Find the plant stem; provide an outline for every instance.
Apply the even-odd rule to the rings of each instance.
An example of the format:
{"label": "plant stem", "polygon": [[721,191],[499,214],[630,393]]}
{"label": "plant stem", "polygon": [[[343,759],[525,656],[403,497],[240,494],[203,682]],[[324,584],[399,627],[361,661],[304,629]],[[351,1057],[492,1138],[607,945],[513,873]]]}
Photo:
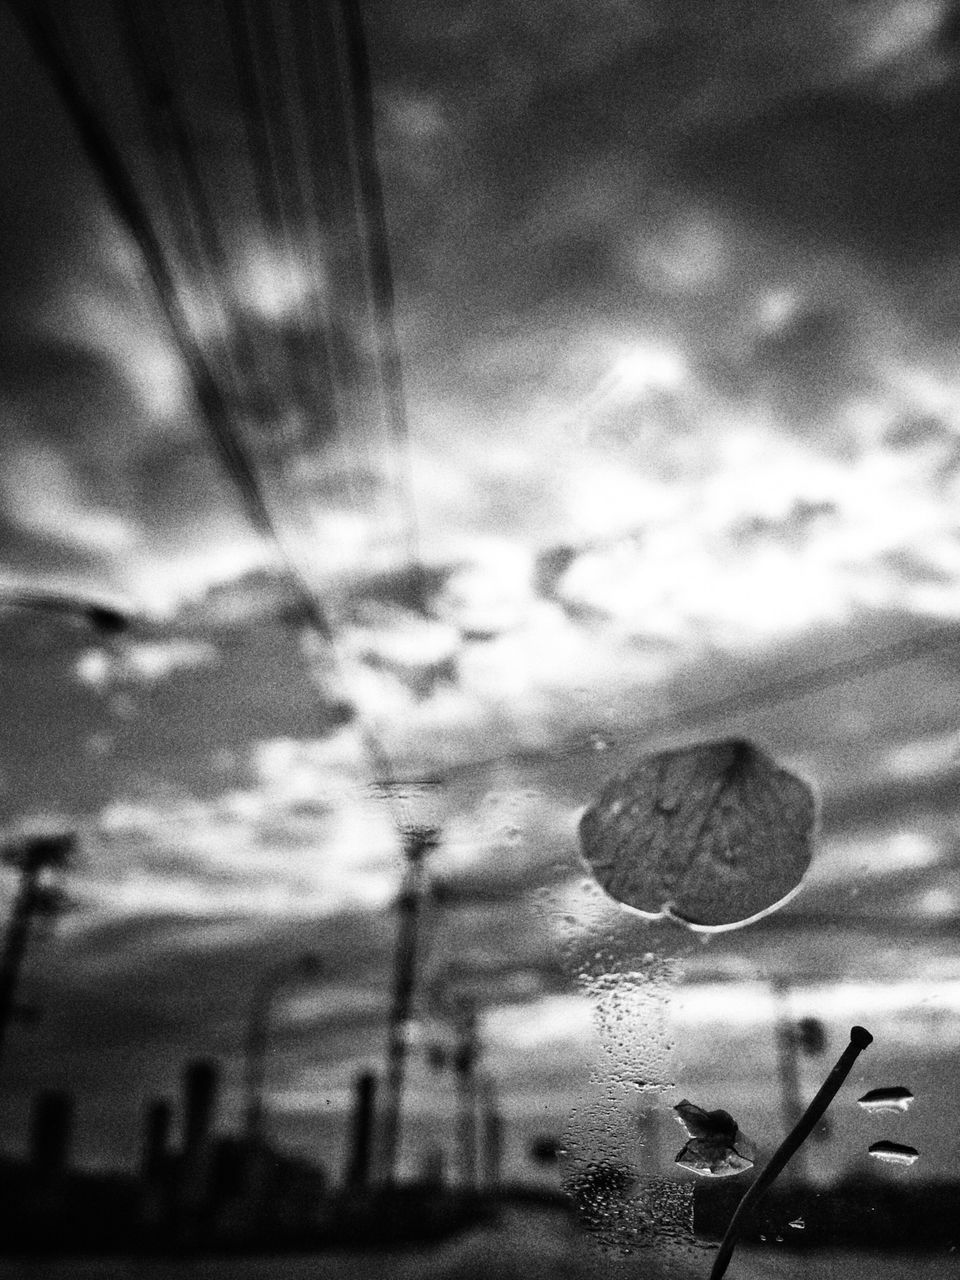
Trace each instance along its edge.
{"label": "plant stem", "polygon": [[710,1274],[709,1280],[720,1280],[725,1273],[741,1231],[743,1220],[764,1194],[805,1140],[823,1115],[849,1073],[857,1057],[874,1039],[863,1027],[855,1026],[850,1030],[850,1042],[800,1119],[784,1140],[741,1200],[727,1228]]}

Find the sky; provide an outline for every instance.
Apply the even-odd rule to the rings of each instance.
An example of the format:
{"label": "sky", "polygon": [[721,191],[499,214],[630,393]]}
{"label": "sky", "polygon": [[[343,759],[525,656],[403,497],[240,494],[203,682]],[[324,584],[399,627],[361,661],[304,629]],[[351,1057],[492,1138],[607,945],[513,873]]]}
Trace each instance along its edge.
{"label": "sky", "polygon": [[[77,830],[67,910],[36,936],[23,983],[40,1017],[14,1029],[3,1063],[6,1146],[19,1150],[37,1086],[77,1090],[77,1158],[99,1166],[134,1162],[146,1100],[175,1090],[185,1060],[210,1055],[224,1067],[223,1128],[237,1123],[245,1020],[262,974],[307,953],[320,957],[321,977],[278,992],[269,1069],[271,1131],[339,1173],[355,1072],[382,1068],[399,877],[398,812],[443,831],[428,873],[445,891],[426,911],[404,1168],[415,1169],[453,1092],[425,1063],[424,1045],[450,1035],[428,997],[442,988],[480,998],[483,1059],[508,1120],[508,1169],[542,1178],[525,1151],[533,1136],[566,1132],[575,1158],[609,1141],[665,1177],[684,1139],[670,1111],[679,1099],[730,1110],[763,1150],[781,1131],[773,1032],[783,983],[790,1013],[825,1020],[828,1054],[799,1064],[812,1092],[858,1021],[875,1033],[812,1171],[822,1180],[865,1165],[868,1144],[886,1136],[922,1151],[906,1179],[955,1172],[960,1134],[951,1106],[960,1023],[958,797],[960,670],[960,389],[957,231],[958,20],[948,3],[926,2],[647,4],[613,0],[364,5],[405,394],[406,436],[377,399],[330,30],[299,40],[289,4],[253,5],[267,118],[292,120],[285,224],[261,189],[233,75],[242,50],[221,6],[164,2],[132,34],[167,61],[220,251],[190,259],[170,110],[147,96],[109,4],[57,6],[71,65],[119,146],[167,251],[193,340],[232,385],[233,411],[297,580],[254,526],[214,447],[144,264],[100,188],[74,129],[6,8],[2,22],[0,265],[0,656],[0,798],[4,831]],[[651,750],[735,735],[749,738],[813,785],[820,808],[812,865],[796,898],[762,922],[709,937],[631,916],[598,893],[578,855],[577,820],[610,776]],[[24,606],[26,592],[111,605],[132,620],[123,635],[105,636],[77,612]],[[909,1114],[881,1121],[855,1108],[857,1086],[909,1086],[918,1098]],[[304,584],[331,624],[333,646],[306,626]],[[311,94],[295,91],[305,48],[317,57]],[[636,1110],[648,1112],[644,1153],[635,1151]]]}

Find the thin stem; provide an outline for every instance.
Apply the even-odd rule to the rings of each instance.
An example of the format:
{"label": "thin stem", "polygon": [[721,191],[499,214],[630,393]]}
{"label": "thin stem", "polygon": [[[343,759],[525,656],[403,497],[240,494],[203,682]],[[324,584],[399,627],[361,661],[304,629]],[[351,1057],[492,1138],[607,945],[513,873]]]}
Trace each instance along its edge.
{"label": "thin stem", "polygon": [[731,1219],[712,1268],[709,1280],[720,1280],[725,1273],[741,1231],[743,1221],[809,1135],[844,1082],[860,1052],[872,1042],[873,1036],[861,1026],[853,1026],[850,1033],[850,1042],[800,1119],[781,1144],[744,1196]]}

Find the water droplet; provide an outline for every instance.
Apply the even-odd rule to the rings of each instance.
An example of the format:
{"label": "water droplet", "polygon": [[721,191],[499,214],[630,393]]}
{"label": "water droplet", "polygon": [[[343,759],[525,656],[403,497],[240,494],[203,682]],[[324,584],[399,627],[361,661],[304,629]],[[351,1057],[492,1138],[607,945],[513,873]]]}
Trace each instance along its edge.
{"label": "water droplet", "polygon": [[882,1162],[907,1166],[914,1164],[919,1157],[919,1151],[910,1146],[886,1140],[882,1140],[873,1144],[869,1147],[869,1154]]}
{"label": "water droplet", "polygon": [[599,732],[594,732],[589,735],[589,741],[591,746],[594,751],[601,752],[608,750],[612,744],[609,738],[605,735]]}
{"label": "water droplet", "polygon": [[914,1096],[911,1091],[901,1086],[872,1089],[858,1099],[858,1103],[863,1109],[872,1113],[899,1112],[906,1112],[914,1100]]}
{"label": "water droplet", "polygon": [[805,1229],[805,1220],[801,1217],[797,1217],[797,1218],[789,1222],[788,1226],[793,1229],[797,1230],[801,1230]]}

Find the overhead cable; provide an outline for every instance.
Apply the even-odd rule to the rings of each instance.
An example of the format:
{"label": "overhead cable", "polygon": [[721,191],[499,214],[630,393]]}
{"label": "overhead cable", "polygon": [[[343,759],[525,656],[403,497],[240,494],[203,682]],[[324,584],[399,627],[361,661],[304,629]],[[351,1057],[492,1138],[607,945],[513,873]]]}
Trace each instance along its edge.
{"label": "overhead cable", "polygon": [[929,654],[960,648],[960,629],[956,625],[932,628],[916,636],[820,667],[768,681],[756,686],[668,712],[645,721],[638,731],[617,737],[615,742],[595,730],[586,735],[578,735],[554,748],[519,749],[507,751],[409,778],[385,777],[377,784],[385,788],[419,785],[437,785],[458,780],[499,766],[538,767],[597,752],[608,747],[643,746],[672,733],[705,727],[718,719],[778,705],[841,685],[872,673],[892,669]]}
{"label": "overhead cable", "polygon": [[151,218],[113,139],[80,86],[47,12],[24,0],[7,0],[31,47],[48,72],[77,131],[85,153],[121,221],[135,241],[153,283],[159,301],[189,375],[199,409],[223,461],[238,490],[250,521],[273,543],[298,588],[305,615],[326,643],[333,644],[333,632],[326,614],[289,555],[262,494],[252,462],[232,428],[230,416],[217,380],[191,331],[167,259]]}
{"label": "overhead cable", "polygon": [[370,75],[370,67],[363,21],[357,0],[330,0],[330,12],[340,20],[334,22],[337,63],[349,116],[348,140],[351,152],[351,168],[357,188],[357,214],[365,244],[373,311],[373,325],[379,365],[381,369],[386,415],[394,436],[402,473],[401,491],[407,495],[408,559],[416,569],[420,563],[418,524],[413,496],[413,481],[403,371],[396,326],[395,291],[381,180],[377,158],[374,105]]}

